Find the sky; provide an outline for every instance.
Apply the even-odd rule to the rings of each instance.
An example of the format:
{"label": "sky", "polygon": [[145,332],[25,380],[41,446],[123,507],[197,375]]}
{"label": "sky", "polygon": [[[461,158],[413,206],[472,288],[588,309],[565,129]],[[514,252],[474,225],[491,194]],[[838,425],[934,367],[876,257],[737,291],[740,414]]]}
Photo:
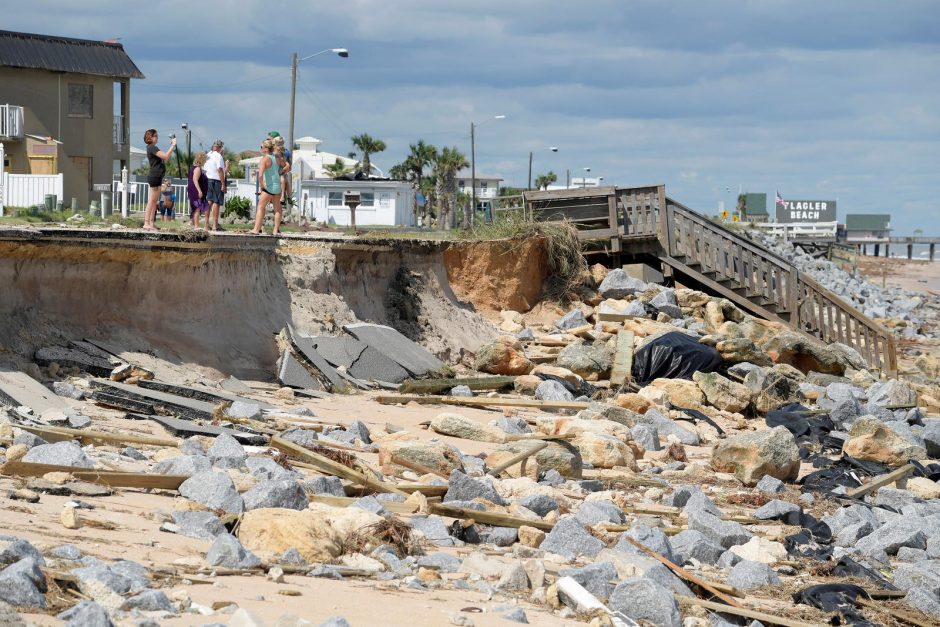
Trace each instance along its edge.
{"label": "sky", "polygon": [[232,150],[254,149],[270,129],[288,135],[291,53],[306,57],[327,48],[347,47],[349,59],[323,53],[300,63],[297,83],[295,135],[321,138],[323,151],[346,155],[352,135],[367,133],[386,142],[387,150],[371,158],[384,171],[403,160],[416,140],[457,148],[470,158],[470,124],[476,124],[476,172],[501,176],[505,185],[526,186],[530,151],[534,177],[552,170],[561,181],[586,174],[620,187],[665,183],[668,196],[702,212],[715,213],[721,201],[733,208],[738,191],[779,194],[788,200],[837,200],[840,221],[848,213],[890,213],[895,234],[911,234],[916,228],[940,236],[940,4],[934,0],[735,0],[448,1],[402,0],[184,2],[134,3],[100,0],[91,3],[33,0],[5,14],[4,29],[94,39],[118,39],[147,78],[131,83],[131,138],[154,126],[163,138],[186,121],[192,129],[194,149],[221,137]]}

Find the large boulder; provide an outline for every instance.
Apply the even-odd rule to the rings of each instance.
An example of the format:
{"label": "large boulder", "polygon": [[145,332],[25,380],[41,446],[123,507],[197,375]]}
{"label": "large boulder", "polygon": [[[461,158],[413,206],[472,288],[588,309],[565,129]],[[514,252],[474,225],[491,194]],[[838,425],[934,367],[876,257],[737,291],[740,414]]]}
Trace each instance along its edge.
{"label": "large boulder", "polygon": [[504,336],[481,347],[476,353],[474,366],[477,371],[500,375],[523,375],[529,373],[535,365],[526,358],[521,343],[514,338]]}
{"label": "large boulder", "polygon": [[600,343],[587,344],[578,343],[565,346],[559,353],[556,359],[556,364],[560,367],[565,368],[589,380],[596,380],[610,371],[612,366],[613,352],[606,344]]}
{"label": "large boulder", "polygon": [[467,417],[453,413],[445,412],[434,417],[431,421],[430,428],[437,433],[454,437],[471,440],[489,442],[502,442],[505,438],[505,434],[487,425],[482,425]]}
{"label": "large boulder", "polygon": [[916,405],[917,401],[917,394],[907,382],[899,380],[894,379],[875,383],[869,388],[867,393],[869,402],[881,406],[895,406]]}
{"label": "large boulder", "polygon": [[854,422],[843,447],[843,453],[859,459],[878,462],[894,467],[901,466],[907,463],[911,459],[926,459],[926,449],[911,442],[892,430],[889,426],[872,416],[863,416]]}
{"label": "large boulder", "polygon": [[781,405],[792,402],[798,399],[800,380],[789,371],[775,368],[768,369],[756,368],[746,374],[744,383],[752,393],[752,406],[758,413],[765,414]]}
{"label": "large boulder", "polygon": [[751,363],[760,366],[768,366],[772,365],[772,361],[765,351],[760,348],[751,340],[747,338],[742,337],[740,338],[730,338],[717,341],[715,347],[719,353],[723,361],[730,363]]}
{"label": "large boulder", "polygon": [[632,448],[622,440],[612,435],[585,431],[579,434],[571,441],[578,449],[584,462],[588,463],[597,468],[627,467],[634,471],[639,472],[636,462],[636,455]]}
{"label": "large boulder", "polygon": [[734,473],[742,482],[749,486],[755,486],[766,474],[785,481],[796,480],[800,467],[799,450],[791,433],[783,425],[769,429],[736,435],[719,442],[713,449],[711,465],[717,471]]}
{"label": "large boulder", "polygon": [[456,469],[463,470],[464,467],[460,453],[457,449],[443,442],[427,442],[415,440],[389,440],[379,443],[379,464],[384,468],[383,472],[391,472],[395,469],[392,460],[393,456],[416,463],[445,475],[449,475],[452,470]]}
{"label": "large boulder", "polygon": [[775,363],[785,363],[793,366],[805,374],[811,371],[830,374],[843,375],[848,365],[845,360],[843,351],[837,350],[817,339],[792,331],[785,331],[776,334],[761,346]]}
{"label": "large boulder", "polygon": [[197,502],[211,509],[219,509],[231,513],[240,513],[244,511],[244,503],[242,498],[238,493],[231,477],[224,472],[204,471],[192,476],[181,484],[178,490],[181,496]]}
{"label": "large boulder", "polygon": [[746,338],[758,345],[762,345],[778,334],[785,332],[789,332],[790,328],[785,324],[780,322],[765,320],[749,316],[737,325],[737,329],[741,336]]}
{"label": "large boulder", "polygon": [[665,627],[679,627],[683,624],[681,614],[673,592],[651,579],[643,577],[635,577],[623,581],[618,584],[610,596],[608,604],[612,610],[622,613],[629,618],[635,621],[641,620],[645,623]]}
{"label": "large boulder", "polygon": [[710,404],[720,409],[732,412],[739,412],[747,408],[751,400],[751,391],[747,386],[733,381],[717,373],[709,373],[695,372],[693,376],[693,380],[701,390]]}
{"label": "large boulder", "polygon": [[649,384],[655,389],[662,390],[665,394],[666,398],[672,406],[686,408],[696,408],[701,406],[705,400],[705,396],[696,383],[685,379],[670,379],[660,378],[654,380]]}
{"label": "large boulder", "polygon": [[648,288],[647,284],[641,280],[630,276],[622,269],[617,268],[609,272],[600,284],[599,289],[600,294],[605,298],[621,299],[627,296],[642,292]]}
{"label": "large boulder", "polygon": [[[580,479],[582,475],[582,459],[579,449],[571,444],[561,441],[555,441],[526,460],[523,465],[515,464],[503,472],[511,477],[528,476],[538,480],[547,470],[554,470],[565,477]],[[486,463],[488,467],[494,467],[513,456],[524,451],[532,448],[533,442],[516,441],[504,444],[498,447],[486,457]]]}
{"label": "large boulder", "polygon": [[42,444],[33,447],[23,456],[22,461],[32,463],[49,464],[85,468],[93,468],[94,464],[85,454],[77,442],[73,441],[61,441],[53,444]]}
{"label": "large boulder", "polygon": [[274,508],[250,510],[243,515],[238,530],[238,538],[243,546],[251,551],[272,553],[279,555],[292,548],[296,549],[304,559],[310,562],[330,562],[342,554],[346,539],[353,533],[363,528],[383,521],[381,517],[358,507],[336,508],[318,504],[311,504],[308,509],[302,511]]}

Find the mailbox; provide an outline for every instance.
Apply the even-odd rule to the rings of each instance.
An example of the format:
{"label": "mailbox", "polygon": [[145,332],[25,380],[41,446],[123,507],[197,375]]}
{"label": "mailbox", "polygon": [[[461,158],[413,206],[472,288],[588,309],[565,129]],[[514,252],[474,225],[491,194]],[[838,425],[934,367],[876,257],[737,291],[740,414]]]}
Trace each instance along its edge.
{"label": "mailbox", "polygon": [[360,192],[348,190],[344,192],[344,204],[354,211],[361,203],[361,199]]}

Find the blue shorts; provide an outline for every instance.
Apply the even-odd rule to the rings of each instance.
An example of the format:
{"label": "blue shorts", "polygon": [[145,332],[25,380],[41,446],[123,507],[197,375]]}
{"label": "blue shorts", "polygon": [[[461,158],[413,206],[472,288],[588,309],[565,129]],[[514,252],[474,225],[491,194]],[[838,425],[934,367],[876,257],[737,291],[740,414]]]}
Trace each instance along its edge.
{"label": "blue shorts", "polygon": [[221,190],[221,180],[209,179],[208,180],[206,199],[211,203],[217,204],[221,205],[224,204],[224,196]]}
{"label": "blue shorts", "polygon": [[175,212],[174,208],[169,208],[162,204],[159,205],[160,215],[164,217],[175,218]]}

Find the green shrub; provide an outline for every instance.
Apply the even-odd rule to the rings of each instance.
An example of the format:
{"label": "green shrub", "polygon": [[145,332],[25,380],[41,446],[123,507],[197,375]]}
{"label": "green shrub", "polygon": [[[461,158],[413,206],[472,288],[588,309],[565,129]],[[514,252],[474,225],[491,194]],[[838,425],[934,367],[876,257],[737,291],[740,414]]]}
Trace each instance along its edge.
{"label": "green shrub", "polygon": [[223,217],[228,217],[232,215],[236,216],[236,217],[248,219],[250,216],[251,204],[248,199],[238,196],[233,196],[226,200],[224,208]]}

